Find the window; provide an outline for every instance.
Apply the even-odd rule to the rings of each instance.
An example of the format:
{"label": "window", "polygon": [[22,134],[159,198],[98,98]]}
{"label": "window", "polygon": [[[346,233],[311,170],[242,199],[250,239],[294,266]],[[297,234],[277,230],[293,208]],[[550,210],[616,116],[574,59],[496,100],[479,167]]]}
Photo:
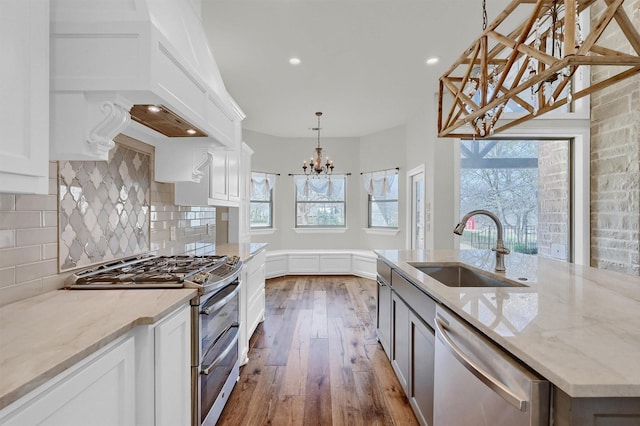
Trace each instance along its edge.
{"label": "window", "polygon": [[305,176],[296,176],[295,184],[296,194],[296,222],[295,226],[298,228],[310,227],[340,227],[344,228],[346,225],[346,176],[333,175],[329,177],[322,177],[308,178]]}
{"label": "window", "polygon": [[273,228],[273,188],[275,181],[275,175],[255,172],[251,172],[251,188],[250,211],[250,228],[255,230],[260,229],[268,229]]}
{"label": "window", "polygon": [[398,182],[396,169],[380,171],[362,174],[364,187],[368,194],[368,228],[387,228],[398,229]]}
{"label": "window", "polygon": [[[460,191],[460,215],[476,209],[486,209],[496,214],[503,224],[505,246],[515,252],[540,255],[565,260],[570,260],[570,199],[570,141],[566,139],[550,140],[501,140],[495,139],[478,141],[461,140]],[[460,241],[461,248],[493,248],[496,240],[495,226],[491,220],[479,214],[469,219]]]}

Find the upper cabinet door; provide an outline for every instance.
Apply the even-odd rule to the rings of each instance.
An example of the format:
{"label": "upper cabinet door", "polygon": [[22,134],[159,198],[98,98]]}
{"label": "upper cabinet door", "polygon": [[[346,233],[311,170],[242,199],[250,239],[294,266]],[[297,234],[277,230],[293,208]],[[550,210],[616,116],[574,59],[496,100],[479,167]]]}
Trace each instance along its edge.
{"label": "upper cabinet door", "polygon": [[3,64],[0,68],[0,91],[2,98],[0,106],[0,192],[48,194],[49,126],[49,2],[45,0],[1,0],[0,5],[0,50]]}

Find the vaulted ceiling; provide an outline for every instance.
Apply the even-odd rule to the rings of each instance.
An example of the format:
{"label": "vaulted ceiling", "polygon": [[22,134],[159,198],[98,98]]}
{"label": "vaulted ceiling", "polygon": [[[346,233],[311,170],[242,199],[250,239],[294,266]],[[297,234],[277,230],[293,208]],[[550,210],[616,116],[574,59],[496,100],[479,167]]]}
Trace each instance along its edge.
{"label": "vaulted ceiling", "polygon": [[[309,129],[317,124],[315,112],[322,111],[322,137],[358,137],[403,124],[413,117],[422,106],[434,99],[438,78],[482,31],[482,0],[202,0],[202,17],[211,47],[227,89],[247,115],[243,128],[282,137],[308,137],[316,135]],[[509,0],[491,0],[486,3],[490,22],[503,8]],[[425,59],[436,56],[441,61],[434,65],[425,65]],[[294,67],[288,63],[291,57],[299,57],[302,63]]]}

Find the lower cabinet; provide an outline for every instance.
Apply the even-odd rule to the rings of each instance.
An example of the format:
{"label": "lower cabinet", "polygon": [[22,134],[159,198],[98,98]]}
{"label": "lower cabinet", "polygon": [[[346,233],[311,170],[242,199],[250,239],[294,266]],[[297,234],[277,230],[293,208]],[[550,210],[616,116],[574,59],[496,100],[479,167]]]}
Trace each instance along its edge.
{"label": "lower cabinet", "polygon": [[67,370],[0,412],[0,424],[8,426],[41,425],[47,426],[122,425],[136,425],[135,340],[133,336],[125,336]]}
{"label": "lower cabinet", "polygon": [[244,280],[243,285],[245,288],[243,293],[244,299],[241,303],[243,312],[241,315],[243,332],[241,332],[242,340],[240,346],[240,356],[245,362],[248,361],[247,355],[248,351],[249,341],[258,324],[264,320],[265,310],[265,271],[266,251],[263,250],[245,262]]}
{"label": "lower cabinet", "polygon": [[99,426],[190,425],[191,406],[190,387],[190,310],[187,304],[157,324],[137,327],[84,359],[0,411],[0,424],[8,426],[40,425],[51,426]]}
{"label": "lower cabinet", "polygon": [[[435,337],[434,328],[436,302],[393,269],[379,260],[378,267],[377,335],[391,362],[394,371],[403,389],[420,424],[431,426],[433,422]],[[390,286],[385,280],[390,278]]]}
{"label": "lower cabinet", "polygon": [[392,313],[393,335],[393,341],[391,347],[391,361],[395,372],[406,395],[409,395],[410,355],[410,332],[409,315],[410,311],[408,307],[400,297],[396,294],[392,292]]}
{"label": "lower cabinet", "polygon": [[388,357],[391,355],[391,319],[392,301],[390,285],[379,276],[377,280],[377,310],[376,327],[377,337]]}
{"label": "lower cabinet", "polygon": [[186,425],[190,424],[191,418],[191,350],[190,309],[186,308],[179,311],[159,324],[154,328],[155,352],[155,366],[154,370],[155,384],[155,396],[154,400],[155,426],[163,426]]}
{"label": "lower cabinet", "polygon": [[414,313],[410,311],[409,316],[410,352],[410,369],[408,398],[416,416],[421,424],[426,425],[433,425],[434,387],[435,336],[434,330],[426,324]]}

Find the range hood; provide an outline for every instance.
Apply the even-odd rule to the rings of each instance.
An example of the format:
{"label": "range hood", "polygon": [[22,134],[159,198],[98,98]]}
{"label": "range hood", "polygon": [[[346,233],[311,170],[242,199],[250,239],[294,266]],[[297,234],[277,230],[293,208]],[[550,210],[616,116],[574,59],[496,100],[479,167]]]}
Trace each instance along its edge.
{"label": "range hood", "polygon": [[[103,0],[97,1],[75,0],[51,0],[51,128],[50,159],[55,160],[106,160],[110,149],[114,146],[113,138],[120,133],[130,134],[156,146],[156,151],[166,149],[176,152],[184,151],[187,157],[195,157],[196,166],[203,154],[193,154],[193,150],[203,153],[212,147],[234,149],[240,145],[241,123],[245,115],[226,90],[200,20],[199,2],[195,0]],[[166,118],[180,124],[194,134],[180,134],[179,125],[173,134],[162,133],[162,127],[150,125],[154,121],[144,110],[150,106],[167,113]],[[165,181],[194,180],[192,171],[186,171],[180,176],[166,177]]]}

